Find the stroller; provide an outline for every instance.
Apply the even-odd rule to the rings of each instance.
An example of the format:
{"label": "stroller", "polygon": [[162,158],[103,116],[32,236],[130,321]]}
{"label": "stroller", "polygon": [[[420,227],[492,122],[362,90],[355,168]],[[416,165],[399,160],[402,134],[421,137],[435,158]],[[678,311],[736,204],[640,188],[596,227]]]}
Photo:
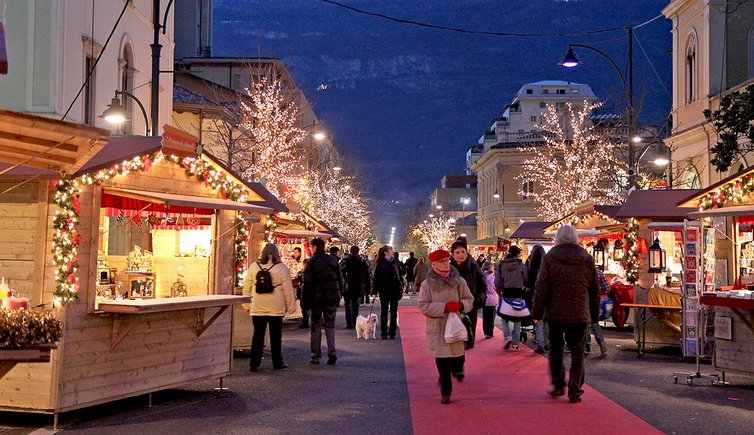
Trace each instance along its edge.
{"label": "stroller", "polygon": [[[536,332],[533,320],[531,316],[527,316],[521,319],[521,336],[520,338],[521,342],[527,342],[528,336],[530,333],[534,340],[536,337]],[[532,312],[533,302],[533,295],[534,293],[533,289],[528,289],[527,287],[524,299],[526,303],[526,307],[528,308],[530,313]]]}

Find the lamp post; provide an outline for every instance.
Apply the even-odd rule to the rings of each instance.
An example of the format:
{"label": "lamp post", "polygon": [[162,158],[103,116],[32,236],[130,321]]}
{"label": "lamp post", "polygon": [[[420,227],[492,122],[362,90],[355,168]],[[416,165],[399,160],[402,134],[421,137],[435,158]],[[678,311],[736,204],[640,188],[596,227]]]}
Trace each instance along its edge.
{"label": "lamp post", "polygon": [[149,117],[148,117],[144,106],[140,100],[133,94],[127,91],[116,90],[115,95],[107,109],[99,116],[102,118],[111,123],[118,125],[122,124],[127,119],[126,115],[127,115],[125,108],[121,103],[119,96],[128,97],[135,101],[139,107],[144,117],[146,136],[150,136]]}
{"label": "lamp post", "polygon": [[[502,194],[497,190],[493,193],[493,198],[498,199],[502,199],[501,203],[501,207],[503,215],[503,235],[511,230],[506,218],[505,201],[505,186],[504,184],[501,186],[502,190]],[[496,231],[497,234],[497,228]]]}
{"label": "lamp post", "polygon": [[470,202],[470,198],[468,197],[463,197],[461,198],[460,198],[462,206],[462,223],[461,227],[465,229],[465,206],[469,204]]}
{"label": "lamp post", "polygon": [[619,75],[624,91],[624,96],[627,100],[628,146],[629,187],[635,187],[636,179],[634,169],[635,153],[633,140],[634,128],[633,76],[633,27],[627,27],[626,32],[628,40],[627,65],[627,72],[625,78],[622,71],[609,55],[598,49],[587,45],[579,44],[570,44],[566,55],[561,62],[562,66],[570,68],[578,66],[579,62],[573,51],[573,47],[578,47],[590,50],[596,52],[607,60]]}

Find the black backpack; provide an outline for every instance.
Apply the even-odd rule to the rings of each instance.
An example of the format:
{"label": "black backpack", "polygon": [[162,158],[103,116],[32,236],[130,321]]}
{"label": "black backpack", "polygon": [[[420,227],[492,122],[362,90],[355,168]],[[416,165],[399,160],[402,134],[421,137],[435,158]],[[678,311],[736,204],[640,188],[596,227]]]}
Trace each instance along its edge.
{"label": "black backpack", "polygon": [[275,287],[272,283],[272,276],[270,270],[276,263],[268,269],[263,269],[259,262],[256,263],[260,269],[256,275],[256,293],[261,294],[272,293]]}

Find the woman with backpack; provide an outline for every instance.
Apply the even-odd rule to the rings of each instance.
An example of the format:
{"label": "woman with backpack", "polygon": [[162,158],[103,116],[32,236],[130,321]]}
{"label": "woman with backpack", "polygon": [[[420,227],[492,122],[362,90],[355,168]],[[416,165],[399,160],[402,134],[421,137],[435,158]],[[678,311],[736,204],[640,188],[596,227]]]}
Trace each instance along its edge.
{"label": "woman with backpack", "polygon": [[269,325],[271,357],[274,369],[284,369],[288,367],[283,360],[281,351],[282,343],[282,323],[284,316],[295,312],[295,296],[290,275],[289,268],[282,262],[278,248],[273,244],[267,243],[263,249],[259,259],[249,267],[244,281],[243,294],[252,297],[251,304],[244,304],[244,308],[251,315],[254,330],[251,345],[250,372],[256,372],[261,364],[266,329]]}

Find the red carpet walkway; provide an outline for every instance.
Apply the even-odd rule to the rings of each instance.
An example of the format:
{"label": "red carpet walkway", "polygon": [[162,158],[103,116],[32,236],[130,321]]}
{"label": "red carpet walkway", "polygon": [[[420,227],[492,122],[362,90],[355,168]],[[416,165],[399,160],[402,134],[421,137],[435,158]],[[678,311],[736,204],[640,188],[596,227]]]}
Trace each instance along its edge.
{"label": "red carpet walkway", "polygon": [[466,354],[465,379],[462,383],[454,381],[451,405],[441,405],[435,360],[427,355],[424,316],[414,307],[400,307],[400,330],[403,349],[414,433],[418,435],[467,432],[477,434],[548,434],[657,434],[661,432],[595,390],[586,385],[582,404],[569,404],[566,398],[552,399],[546,393],[551,389],[546,359],[525,346],[516,352],[503,350],[502,333],[498,328],[493,339],[484,339],[481,329],[481,316],[478,323],[478,338],[475,348]]}

